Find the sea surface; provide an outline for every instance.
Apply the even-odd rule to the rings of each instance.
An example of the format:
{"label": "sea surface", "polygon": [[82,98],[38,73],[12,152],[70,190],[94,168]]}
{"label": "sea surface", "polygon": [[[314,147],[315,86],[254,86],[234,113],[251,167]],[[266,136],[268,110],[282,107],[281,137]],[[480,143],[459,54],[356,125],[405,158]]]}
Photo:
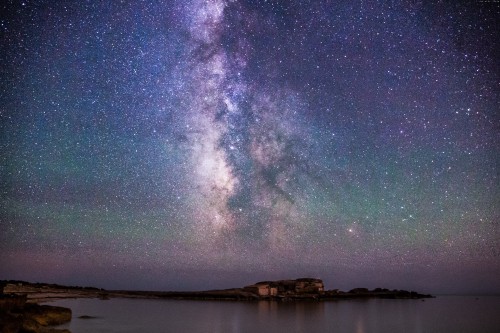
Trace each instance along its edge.
{"label": "sea surface", "polygon": [[[419,333],[442,332],[465,333],[500,333],[500,297],[492,296],[438,296],[437,298],[421,300],[386,300],[380,299],[358,300],[346,300],[322,302],[279,302],[257,301],[253,302],[176,300],[115,299],[108,300],[88,299],[72,299],[55,301],[50,304],[68,307],[73,310],[73,318],[71,322],[59,327],[70,329],[72,333],[159,332],[205,332],[209,333],[224,332],[238,333],[249,332],[321,332],[388,333],[392,332]],[[97,317],[90,319],[79,319],[83,315]]]}

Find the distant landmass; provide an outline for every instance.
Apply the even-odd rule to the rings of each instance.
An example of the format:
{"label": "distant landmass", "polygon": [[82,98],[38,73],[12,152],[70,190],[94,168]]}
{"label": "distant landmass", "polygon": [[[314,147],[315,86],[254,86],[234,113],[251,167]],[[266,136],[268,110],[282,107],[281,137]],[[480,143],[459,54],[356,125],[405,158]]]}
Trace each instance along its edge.
{"label": "distant landmass", "polygon": [[208,300],[214,299],[225,300],[265,300],[298,301],[302,300],[321,301],[360,298],[416,299],[433,297],[431,295],[423,294],[414,291],[398,290],[392,290],[381,288],[370,290],[366,288],[356,288],[349,291],[325,290],[323,280],[314,278],[300,278],[296,279],[271,281],[263,281],[243,287],[220,290],[196,291],[141,291],[119,290],[108,290],[91,287],[65,286],[55,284],[33,283],[22,281],[0,281],[0,290],[3,294],[12,295],[26,295],[28,302],[38,302],[47,301],[52,299],[73,298],[94,298],[107,299],[116,297],[127,298],[178,299],[185,299]]}

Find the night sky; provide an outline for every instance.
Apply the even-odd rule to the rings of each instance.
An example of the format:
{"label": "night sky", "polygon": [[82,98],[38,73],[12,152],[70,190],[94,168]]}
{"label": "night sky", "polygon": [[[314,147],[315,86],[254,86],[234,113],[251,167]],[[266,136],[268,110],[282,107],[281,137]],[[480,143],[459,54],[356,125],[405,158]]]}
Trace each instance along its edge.
{"label": "night sky", "polygon": [[15,279],[116,289],[187,290],[238,287],[262,280],[308,277],[322,278],[327,288],[379,287],[413,289],[423,292],[500,292],[500,130],[499,1],[337,1],[221,0],[157,1],[8,1],[0,4],[0,279]]}

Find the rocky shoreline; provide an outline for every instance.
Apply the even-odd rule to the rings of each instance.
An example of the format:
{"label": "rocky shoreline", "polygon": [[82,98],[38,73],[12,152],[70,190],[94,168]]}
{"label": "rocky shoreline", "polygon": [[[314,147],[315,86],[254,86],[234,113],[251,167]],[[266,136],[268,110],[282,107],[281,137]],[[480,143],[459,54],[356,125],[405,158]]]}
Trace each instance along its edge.
{"label": "rocky shoreline", "polygon": [[42,305],[33,302],[27,303],[27,295],[22,295],[0,294],[0,333],[70,333],[70,331],[53,328],[51,326],[63,324],[70,321],[72,316],[71,309],[56,306]]}

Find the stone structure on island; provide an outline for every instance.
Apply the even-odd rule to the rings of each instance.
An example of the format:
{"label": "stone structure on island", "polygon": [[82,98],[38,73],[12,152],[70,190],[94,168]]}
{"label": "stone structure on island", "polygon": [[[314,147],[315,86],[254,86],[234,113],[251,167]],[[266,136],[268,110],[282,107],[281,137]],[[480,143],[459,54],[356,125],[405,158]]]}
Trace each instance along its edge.
{"label": "stone structure on island", "polygon": [[267,281],[258,282],[252,285],[243,287],[243,291],[252,293],[260,297],[287,297],[321,295],[324,291],[324,285],[322,279],[310,278],[299,278],[301,279],[289,280]]}

